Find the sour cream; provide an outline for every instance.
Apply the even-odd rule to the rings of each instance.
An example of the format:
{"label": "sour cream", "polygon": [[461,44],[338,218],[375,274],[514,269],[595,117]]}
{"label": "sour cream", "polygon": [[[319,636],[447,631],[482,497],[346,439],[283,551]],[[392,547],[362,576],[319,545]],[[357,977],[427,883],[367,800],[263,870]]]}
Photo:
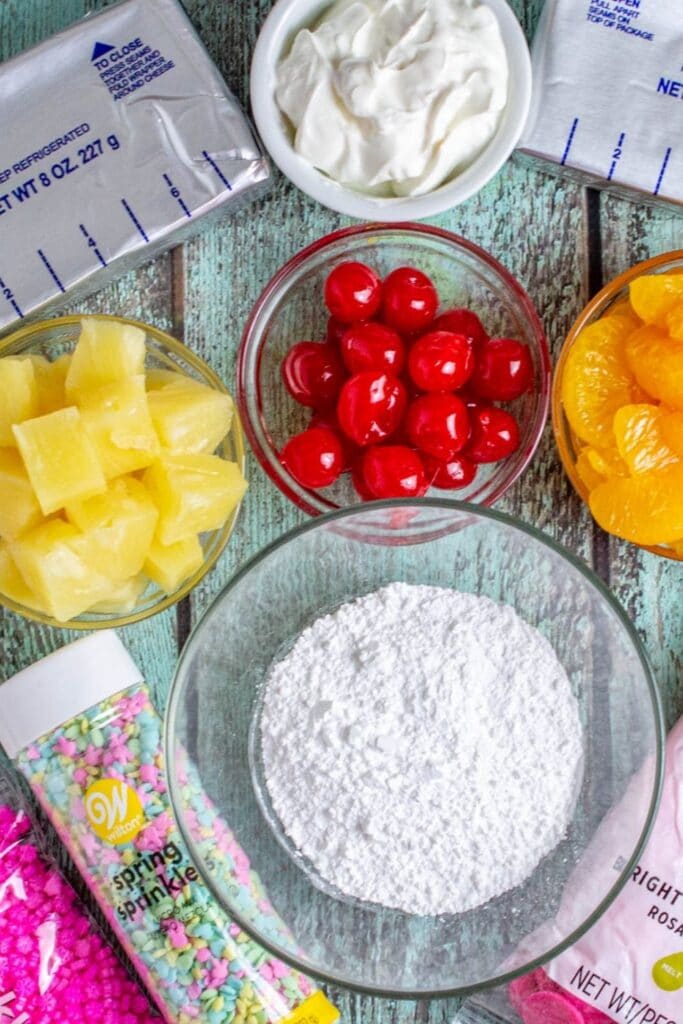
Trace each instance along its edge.
{"label": "sour cream", "polygon": [[473,162],[495,133],[508,97],[508,62],[496,15],[477,0],[339,0],[311,28],[298,31],[289,52],[277,67],[276,102],[292,126],[295,151],[312,165],[344,185],[379,196],[424,195],[458,174]]}

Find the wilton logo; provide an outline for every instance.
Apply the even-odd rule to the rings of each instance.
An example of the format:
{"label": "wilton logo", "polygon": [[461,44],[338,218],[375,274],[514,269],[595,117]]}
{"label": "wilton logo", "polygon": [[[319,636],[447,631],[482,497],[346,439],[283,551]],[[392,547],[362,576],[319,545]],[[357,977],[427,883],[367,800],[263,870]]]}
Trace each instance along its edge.
{"label": "wilton logo", "polygon": [[85,811],[89,822],[94,832],[107,843],[114,845],[124,844],[135,838],[141,830],[145,823],[144,811],[137,793],[123,781],[112,779],[102,779],[90,786],[85,795]]}
{"label": "wilton logo", "polygon": [[12,1024],[28,1024],[30,1019],[27,1013],[22,1013],[19,1017],[15,1016],[14,1010],[8,1005],[16,999],[14,991],[0,994],[0,1021],[6,1021]]}

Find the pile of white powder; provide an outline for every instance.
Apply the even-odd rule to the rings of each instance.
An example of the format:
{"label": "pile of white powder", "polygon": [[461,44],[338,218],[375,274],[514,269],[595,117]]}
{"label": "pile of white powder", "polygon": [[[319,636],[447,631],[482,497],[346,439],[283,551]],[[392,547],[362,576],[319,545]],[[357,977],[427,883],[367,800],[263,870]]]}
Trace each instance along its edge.
{"label": "pile of white powder", "polygon": [[563,837],[572,814],[581,776],[582,734],[577,705],[565,673],[548,641],[509,607],[486,598],[440,588],[393,583],[318,619],[300,635],[290,653],[274,666],[266,683],[261,724],[261,742],[267,789],[283,829],[323,880],[349,896],[422,915],[464,912],[522,883]]}

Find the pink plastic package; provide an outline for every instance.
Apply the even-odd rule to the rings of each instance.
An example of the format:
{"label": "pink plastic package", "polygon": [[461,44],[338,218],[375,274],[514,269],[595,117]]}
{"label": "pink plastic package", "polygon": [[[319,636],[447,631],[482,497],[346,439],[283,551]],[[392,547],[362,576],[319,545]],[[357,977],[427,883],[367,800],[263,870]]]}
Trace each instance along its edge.
{"label": "pink plastic package", "polygon": [[88,1021],[92,1024],[154,1024],[160,1019],[89,917],[83,911],[73,890],[57,869],[41,851],[42,838],[23,810],[17,809],[18,801],[6,779],[0,777],[0,1020],[5,1024],[61,1024],[65,1021]]}
{"label": "pink plastic package", "polygon": [[[504,999],[502,989],[469,1001],[457,1021],[521,1021],[531,1024],[683,1024],[683,718],[667,736],[665,774],[660,806],[647,846],[631,877],[610,907],[577,943],[546,965],[510,983]],[[555,918],[542,926],[548,949],[557,943],[563,932],[563,915],[573,899],[590,900],[590,893],[577,891],[568,885]],[[616,814],[627,813],[628,799],[614,809]],[[514,960],[524,960],[524,947],[518,947]]]}

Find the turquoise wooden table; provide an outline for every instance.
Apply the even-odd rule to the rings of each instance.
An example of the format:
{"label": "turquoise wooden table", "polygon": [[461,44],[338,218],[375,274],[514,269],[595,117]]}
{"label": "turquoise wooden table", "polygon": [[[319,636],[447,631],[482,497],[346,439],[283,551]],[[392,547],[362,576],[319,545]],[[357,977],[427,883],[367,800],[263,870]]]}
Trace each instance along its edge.
{"label": "turquoise wooden table", "polygon": [[[596,193],[513,161],[474,199],[434,221],[489,249],[524,285],[541,313],[555,357],[573,319],[601,284],[643,258],[683,246],[683,217]],[[115,313],[146,320],[172,333],[204,357],[230,386],[234,385],[235,355],[244,321],[263,284],[288,257],[323,234],[350,222],[314,203],[275,173],[269,194],[234,217],[211,226],[196,238],[69,310]],[[594,524],[563,473],[548,426],[535,460],[498,507],[534,524],[585,560],[609,585],[630,614],[644,642],[663,693],[669,726],[683,711],[683,567],[606,536]],[[249,556],[302,520],[303,514],[280,494],[250,456],[247,468],[251,486],[235,532],[219,564],[190,598],[161,615],[126,629],[125,640],[153,686],[158,706],[164,708],[176,656],[210,598]],[[268,0],[185,0],[186,8],[221,71],[244,105],[247,101],[249,62],[258,30],[270,6]],[[86,0],[0,0],[0,59],[5,59],[105,4]],[[453,1018],[455,1002],[394,1003],[333,991],[344,1021],[368,1024],[443,1024]],[[1,674],[4,678],[71,639],[74,633],[41,627],[0,610]],[[528,36],[532,35],[544,0],[512,0]]]}

